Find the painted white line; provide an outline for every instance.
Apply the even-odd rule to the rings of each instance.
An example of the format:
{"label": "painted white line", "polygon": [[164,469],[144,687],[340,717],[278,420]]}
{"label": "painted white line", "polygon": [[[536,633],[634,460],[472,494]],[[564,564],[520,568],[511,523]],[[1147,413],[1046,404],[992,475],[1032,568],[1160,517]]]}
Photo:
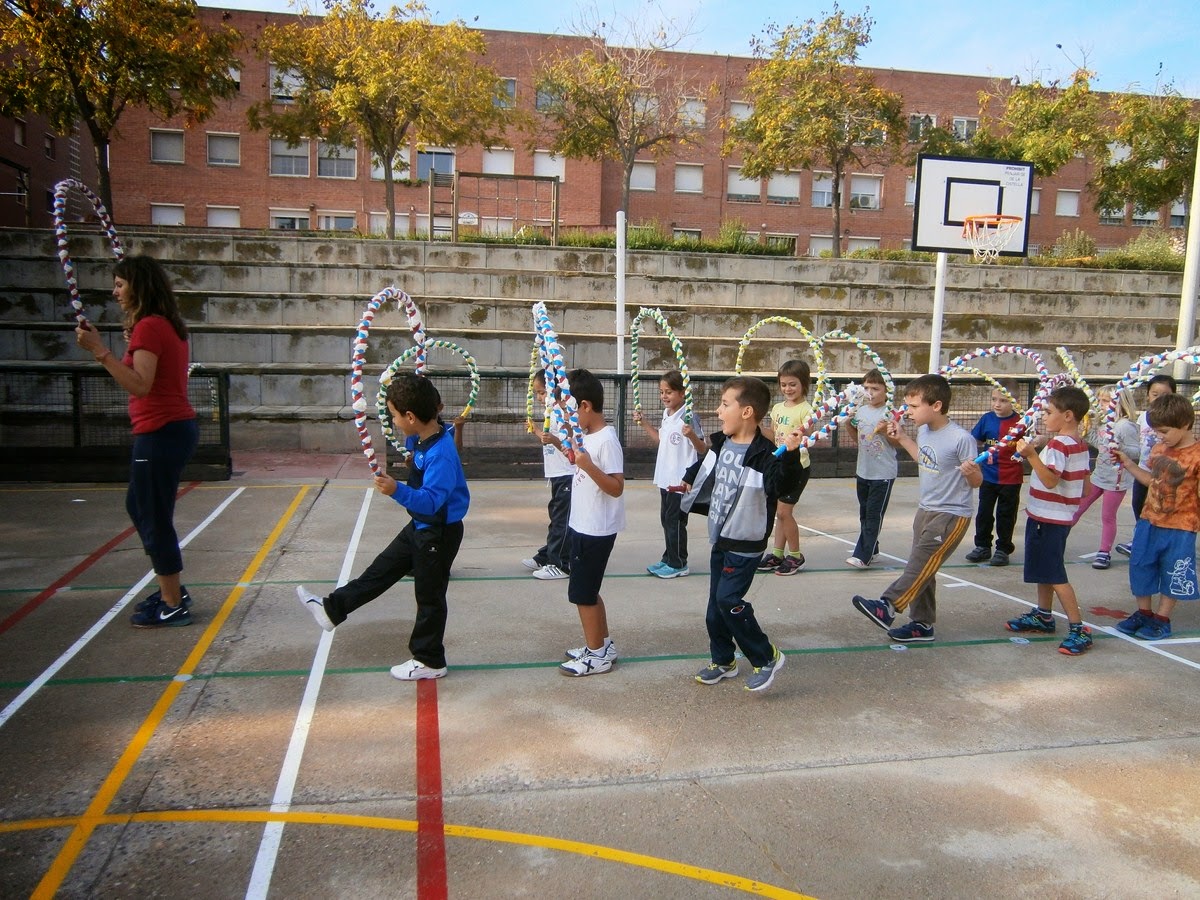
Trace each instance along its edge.
{"label": "painted white line", "polygon": [[[307,740],[335,632],[322,632],[285,756],[271,806],[271,812],[285,812],[290,810],[300,765]],[[246,894],[247,900],[266,900],[284,830],[284,822],[268,822],[265,827]],[[363,533],[371,500],[375,490],[372,486],[365,494],[337,582],[339,587],[348,582],[357,550]]]}
{"label": "painted white line", "polygon": [[[1134,646],[1200,671],[1200,663],[1177,655],[1162,649],[1162,645],[1173,641],[1150,642],[1137,640],[1118,631],[1114,627],[1107,625],[1098,625],[1084,620],[1084,624],[1092,628],[1123,640]],[[972,586],[997,597],[1009,600],[1031,609],[1037,604],[985,585],[963,579],[956,575],[945,574],[939,571],[936,576],[947,581],[951,587]],[[855,542],[805,525],[798,526],[811,534],[853,546]],[[1200,643],[1200,639],[1178,639],[1178,642],[1195,642]],[[887,554],[889,559],[893,559],[906,564],[905,560]],[[1065,615],[1055,610],[1054,615],[1065,620]]]}
{"label": "painted white line", "polygon": [[[110,622],[120,614],[134,597],[155,578],[152,570],[141,579],[104,615],[0,712],[0,728],[4,725],[11,717],[69,662]],[[213,512],[180,541],[180,547],[184,548],[222,513],[246,488],[240,487],[220,504]]]}

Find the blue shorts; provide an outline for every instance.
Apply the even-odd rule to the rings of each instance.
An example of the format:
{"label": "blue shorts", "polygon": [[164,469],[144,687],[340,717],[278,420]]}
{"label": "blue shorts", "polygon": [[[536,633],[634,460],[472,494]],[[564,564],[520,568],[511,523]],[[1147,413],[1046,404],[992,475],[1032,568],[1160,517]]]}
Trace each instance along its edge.
{"label": "blue shorts", "polygon": [[599,591],[616,538],[615,534],[598,536],[588,535],[569,530],[570,560],[570,569],[568,589],[568,599],[570,603],[583,606],[596,605],[599,599]]}
{"label": "blue shorts", "polygon": [[1158,594],[1178,600],[1200,600],[1197,581],[1196,560],[1196,534],[1189,531],[1155,526],[1143,518],[1136,522],[1129,568],[1130,585],[1134,597],[1144,597]]}
{"label": "blue shorts", "polygon": [[1024,583],[1057,585],[1068,583],[1065,562],[1066,545],[1071,526],[1067,524],[1049,523],[1027,517],[1024,547]]}

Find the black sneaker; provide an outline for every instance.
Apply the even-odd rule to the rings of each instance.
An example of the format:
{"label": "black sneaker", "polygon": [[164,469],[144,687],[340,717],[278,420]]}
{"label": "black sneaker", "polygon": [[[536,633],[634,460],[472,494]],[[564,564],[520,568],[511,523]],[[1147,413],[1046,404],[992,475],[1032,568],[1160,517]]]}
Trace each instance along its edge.
{"label": "black sneaker", "polygon": [[988,564],[993,567],[999,567],[1008,566],[1010,563],[1010,558],[1008,553],[997,549],[992,556]]}
{"label": "black sneaker", "polygon": [[182,605],[172,608],[160,599],[156,605],[148,609],[137,612],[131,617],[131,624],[136,628],[146,628],[177,627],[190,625],[192,621],[189,610]]}
{"label": "black sneaker", "polygon": [[[161,600],[161,590],[156,590],[150,595],[135,605],[135,612],[144,612],[156,606]],[[192,605],[192,600],[186,586],[181,586],[181,592],[182,604],[184,608],[190,609]]]}
{"label": "black sneaker", "polygon": [[993,556],[990,547],[976,547],[969,552],[965,556],[966,561],[973,563],[981,563],[989,560]]}

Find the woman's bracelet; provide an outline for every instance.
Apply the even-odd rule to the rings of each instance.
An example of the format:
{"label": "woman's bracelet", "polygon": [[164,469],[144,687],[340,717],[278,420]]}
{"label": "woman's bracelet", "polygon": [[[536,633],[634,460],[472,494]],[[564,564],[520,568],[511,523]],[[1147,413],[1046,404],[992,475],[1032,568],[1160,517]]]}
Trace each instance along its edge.
{"label": "woman's bracelet", "polygon": [[100,355],[94,357],[96,362],[103,364],[107,358],[113,355],[111,349],[107,349]]}

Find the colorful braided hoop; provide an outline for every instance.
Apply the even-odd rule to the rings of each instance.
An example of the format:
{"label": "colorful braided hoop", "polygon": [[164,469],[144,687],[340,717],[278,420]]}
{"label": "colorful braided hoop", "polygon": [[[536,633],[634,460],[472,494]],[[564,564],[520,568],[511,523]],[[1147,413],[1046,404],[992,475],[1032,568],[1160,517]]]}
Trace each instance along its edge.
{"label": "colorful braided hoop", "polygon": [[684,423],[692,423],[693,400],[689,373],[682,345],[660,309],[641,307],[634,319],[630,327],[631,373],[631,382],[634,411],[640,413],[642,408],[640,394],[640,345],[641,323],[646,319],[651,319],[656,323],[667,338],[674,353],[677,367],[681,375],[684,388]]}
{"label": "colorful braided hoop", "polygon": [[117,260],[123,259],[125,254],[114,225],[105,207],[97,195],[83,183],[72,177],[58,182],[54,189],[53,217],[58,254],[66,279],[68,289],[78,324],[85,325],[88,321],[83,311],[74,265],[69,255],[65,214],[66,196],[69,189],[75,188],[90,201],[96,216],[109,240],[112,251]]}
{"label": "colorful braided hoop", "polygon": [[439,339],[427,340],[420,346],[410,347],[381,373],[376,403],[376,408],[383,434],[390,444],[404,455],[408,454],[403,439],[396,434],[391,414],[386,402],[387,390],[394,376],[413,357],[426,358],[428,348],[445,349],[458,353],[463,359],[468,368],[471,385],[467,402],[461,414],[462,418],[469,417],[478,396],[480,381],[479,369],[475,359],[465,348],[451,341]]}
{"label": "colorful braided hoop", "polygon": [[533,313],[535,333],[535,351],[543,364],[549,396],[556,387],[563,404],[555,403],[551,405],[552,417],[566,456],[573,463],[575,459],[574,447],[582,446],[583,433],[579,423],[577,401],[571,393],[563,352],[556,332],[549,318],[544,302],[539,301],[533,305]]}

